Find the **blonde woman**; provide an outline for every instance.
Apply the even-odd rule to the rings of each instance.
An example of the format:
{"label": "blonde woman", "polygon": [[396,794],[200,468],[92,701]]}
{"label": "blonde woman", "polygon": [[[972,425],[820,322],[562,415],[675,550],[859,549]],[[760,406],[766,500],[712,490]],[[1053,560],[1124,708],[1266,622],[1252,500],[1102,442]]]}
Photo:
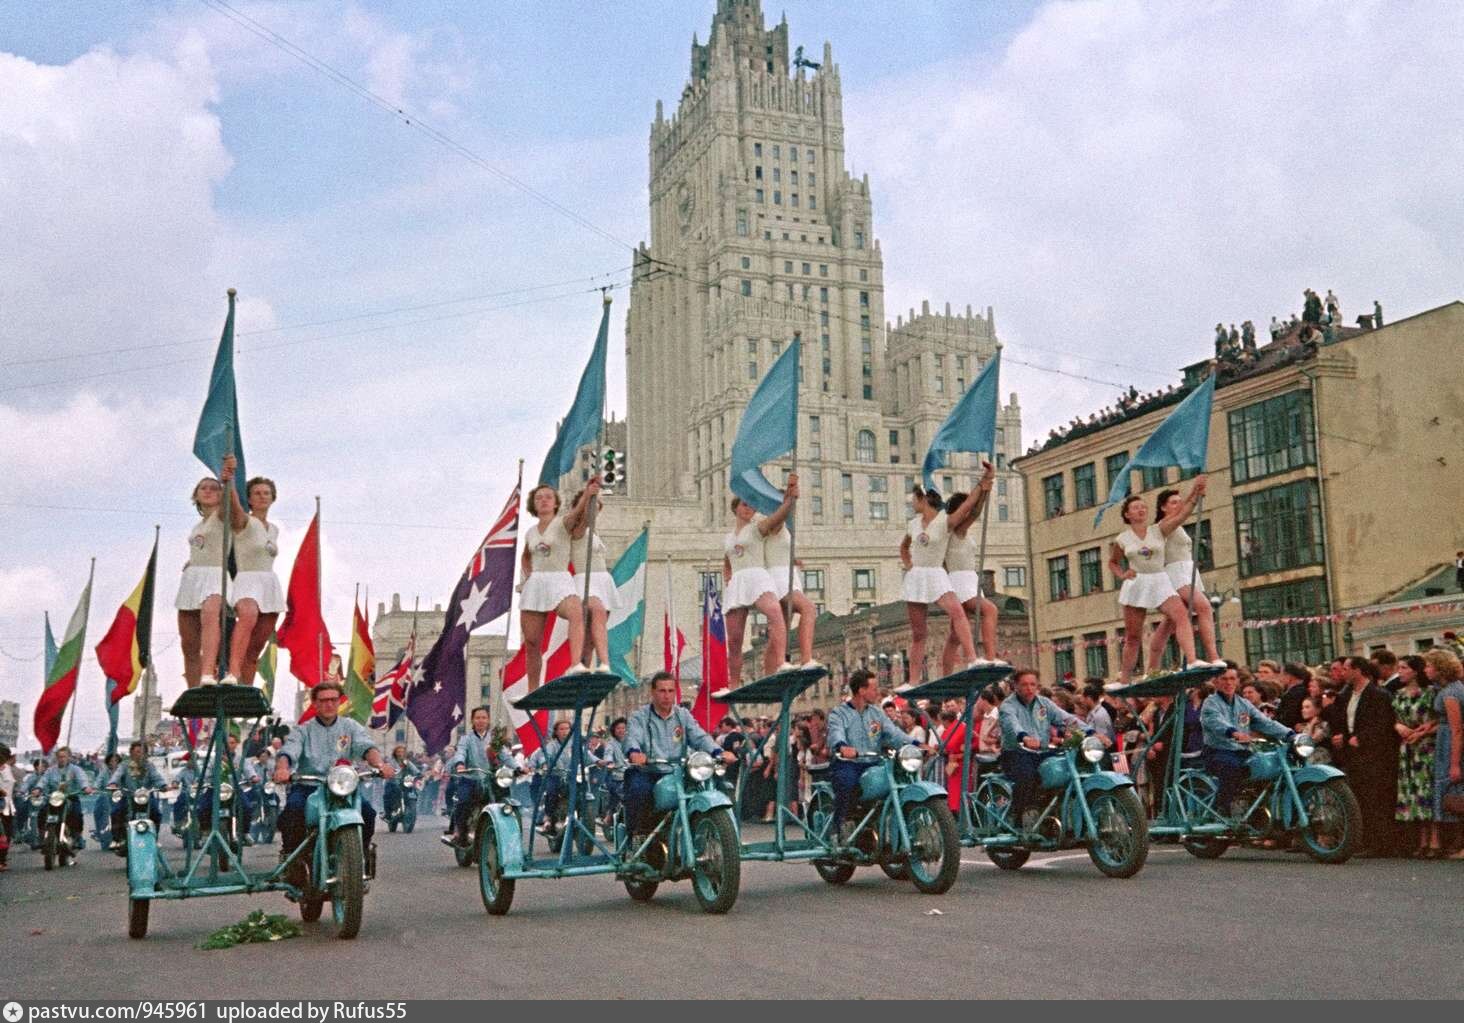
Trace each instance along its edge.
{"label": "blonde woman", "polygon": [[187,688],[215,684],[221,638],[222,574],[224,567],[224,488],[231,490],[236,460],[229,455],[225,459],[220,479],[205,477],[196,484],[190,499],[201,518],[189,533],[189,556],[184,568],[175,602]]}
{"label": "blonde woman", "polygon": [[[1464,793],[1464,761],[1460,754],[1464,749],[1464,671],[1458,657],[1446,649],[1435,647],[1423,653],[1425,675],[1432,684],[1439,687],[1432,705],[1438,722],[1434,752],[1434,823],[1457,825],[1460,816],[1445,809],[1445,796]],[[1455,860],[1464,859],[1464,847],[1448,857]]]}
{"label": "blonde woman", "polygon": [[236,618],[230,646],[228,675],[221,681],[228,684],[252,685],[260,653],[274,629],[279,613],[285,609],[284,593],[273,568],[278,551],[279,526],[268,521],[268,511],[278,496],[274,482],[264,477],[253,477],[246,486],[249,508],[245,514],[235,488],[229,488],[232,511],[236,573],[228,593]]}
{"label": "blonde woman", "polygon": [[787,638],[784,617],[776,596],[777,588],[765,564],[764,542],[768,533],[783,526],[797,496],[797,476],[791,476],[781,505],[770,515],[759,519],[752,505],[735,496],[731,503],[734,520],[732,530],[724,538],[723,576],[725,585],[723,597],[727,637],[728,674],[729,686],[735,689],[740,683],[746,622],[749,610],[756,609],[767,618],[768,633],[763,660],[763,675],[794,667],[784,662]]}
{"label": "blonde woman", "polygon": [[[589,514],[584,514],[577,528],[571,533],[571,563],[577,576],[576,591],[583,600],[584,586],[581,574],[590,570],[590,592],[587,607],[589,622],[589,649],[585,652],[594,658],[590,665],[593,669],[608,669],[608,614],[619,607],[618,593],[607,566],[606,548],[600,535],[593,536],[593,552],[589,554]],[[572,506],[589,506],[582,489],[572,499]],[[595,506],[596,514],[604,507],[597,497]]]}
{"label": "blonde woman", "polygon": [[[1192,538],[1181,522],[1180,526],[1167,535],[1164,545],[1165,570],[1180,599],[1194,617],[1193,626],[1211,664],[1220,662],[1215,630],[1214,614],[1205,591],[1203,580],[1195,566]],[[1174,631],[1167,616],[1152,633],[1149,649],[1150,664],[1157,665],[1161,661],[1165,645]],[[1178,513],[1184,504],[1178,489],[1160,490],[1156,503],[1161,521]]]}
{"label": "blonde woman", "polygon": [[556,614],[566,620],[572,674],[583,671],[582,659],[584,635],[583,609],[573,575],[569,572],[571,536],[583,523],[588,501],[596,498],[601,488],[601,479],[596,475],[568,512],[560,516],[561,499],[553,487],[543,483],[530,491],[527,502],[529,512],[538,521],[526,532],[521,561],[521,633],[526,655],[526,672],[529,690],[537,689],[543,679],[541,642],[549,614]]}
{"label": "blonde woman", "polygon": [[[786,619],[787,631],[792,631],[792,614],[797,613],[799,620],[799,645],[800,667],[807,669],[820,666],[813,656],[814,624],[817,615],[814,606],[804,592],[801,566],[792,566],[792,595],[789,605],[784,605],[783,601],[789,598],[790,563],[792,559],[792,547],[790,533],[783,521],[765,531],[763,545],[764,565],[770,575],[776,599],[791,612]],[[790,474],[787,492],[795,502],[799,495],[797,474]],[[756,520],[761,531],[768,523],[768,517],[761,517]]]}
{"label": "blonde woman", "polygon": [[945,567],[951,529],[960,527],[970,520],[983,490],[977,487],[954,512],[948,513],[939,492],[916,485],[912,493],[912,516],[898,551],[905,573],[901,588],[912,632],[909,659],[912,685],[924,681],[928,607],[933,604],[946,613],[966,663],[975,668],[977,662],[969,623]]}

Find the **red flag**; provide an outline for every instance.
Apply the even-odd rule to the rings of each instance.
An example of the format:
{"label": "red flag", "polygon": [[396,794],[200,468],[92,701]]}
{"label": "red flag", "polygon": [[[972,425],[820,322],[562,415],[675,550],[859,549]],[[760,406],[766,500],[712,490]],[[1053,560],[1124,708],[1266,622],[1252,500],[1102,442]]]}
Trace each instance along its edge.
{"label": "red flag", "polygon": [[[686,644],[685,636],[679,628],[672,625],[669,606],[665,616],[663,641],[664,653],[664,669],[675,678],[677,685],[677,701],[681,700],[680,680],[681,676],[680,666],[682,654]],[[672,637],[673,629],[675,637],[673,654],[673,641]]]}
{"label": "red flag", "polygon": [[290,665],[291,673],[306,686],[312,686],[323,680],[322,659],[328,661],[332,652],[331,640],[321,610],[321,583],[319,569],[319,515],[311,521],[292,568],[287,594],[287,610],[284,620],[277,629],[277,645],[291,653]]}
{"label": "red flag", "polygon": [[702,682],[692,709],[693,716],[709,733],[715,733],[717,723],[731,711],[725,703],[712,699],[711,694],[728,686],[727,642],[725,622],[714,582],[708,579],[703,594],[702,641]]}
{"label": "red flag", "polygon": [[[528,756],[540,747],[538,736],[530,722],[530,715],[513,707],[512,702],[528,693],[526,649],[521,647],[515,657],[504,667],[502,682],[505,702],[524,755]],[[568,627],[564,619],[556,615],[551,619],[541,638],[544,679],[554,679],[564,674],[572,665],[568,640]],[[534,715],[541,729],[548,729],[548,714],[542,710]]]}

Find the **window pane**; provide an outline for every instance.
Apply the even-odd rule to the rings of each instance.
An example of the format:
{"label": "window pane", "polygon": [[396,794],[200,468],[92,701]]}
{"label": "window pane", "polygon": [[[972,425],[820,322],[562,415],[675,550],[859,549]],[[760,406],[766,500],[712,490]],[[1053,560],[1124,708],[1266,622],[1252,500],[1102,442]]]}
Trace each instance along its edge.
{"label": "window pane", "polygon": [[1233,482],[1237,483],[1289,471],[1298,467],[1315,464],[1315,442],[1310,391],[1300,390],[1277,396],[1231,412],[1228,421]]}
{"label": "window pane", "polygon": [[1050,599],[1054,601],[1066,599],[1070,591],[1068,580],[1068,571],[1069,559],[1067,555],[1062,555],[1057,557],[1049,558],[1047,562],[1049,575],[1049,591]]}
{"label": "window pane", "polygon": [[1092,507],[1097,503],[1096,496],[1096,469],[1094,463],[1089,463],[1074,468],[1073,472],[1075,495],[1075,509],[1081,509]]}
{"label": "window pane", "polygon": [[1084,595],[1103,590],[1101,559],[1101,548],[1095,547],[1079,551],[1080,593]]}
{"label": "window pane", "polygon": [[1300,481],[1236,497],[1234,501],[1240,577],[1244,578],[1260,574],[1323,563],[1323,536],[1318,488],[1315,480]]}
{"label": "window pane", "polygon": [[1242,617],[1249,622],[1272,622],[1244,630],[1247,660],[1253,664],[1262,659],[1273,659],[1280,662],[1299,661],[1308,664],[1326,663],[1333,655],[1331,628],[1322,621],[1278,622],[1274,620],[1289,618],[1324,617],[1330,613],[1324,577],[1319,577],[1241,591]]}
{"label": "window pane", "polygon": [[1059,473],[1044,478],[1043,485],[1045,515],[1050,518],[1063,514],[1064,493],[1063,475]]}

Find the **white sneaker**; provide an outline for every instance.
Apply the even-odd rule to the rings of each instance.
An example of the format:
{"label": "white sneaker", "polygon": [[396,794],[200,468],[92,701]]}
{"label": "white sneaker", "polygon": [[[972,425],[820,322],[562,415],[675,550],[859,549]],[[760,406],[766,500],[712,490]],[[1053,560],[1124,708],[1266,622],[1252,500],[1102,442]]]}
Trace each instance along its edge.
{"label": "white sneaker", "polygon": [[774,674],[787,672],[791,672],[799,670],[798,666],[789,661],[785,661],[775,670]]}
{"label": "white sneaker", "polygon": [[983,668],[992,666],[994,662],[987,659],[978,657],[970,663],[969,668]]}
{"label": "white sneaker", "polygon": [[228,673],[220,680],[220,684],[227,685],[237,685],[239,684],[237,676],[232,673]]}
{"label": "white sneaker", "polygon": [[731,693],[731,688],[724,687],[710,693],[711,700],[724,701]]}
{"label": "white sneaker", "polygon": [[214,675],[203,675],[200,681],[201,686],[212,686],[217,684],[217,680]]}
{"label": "white sneaker", "polygon": [[917,687],[912,683],[902,683],[901,685],[894,687],[893,692],[897,694],[903,694]]}
{"label": "white sneaker", "polygon": [[565,675],[575,675],[587,673],[590,670],[582,664],[576,663],[565,672]]}
{"label": "white sneaker", "polygon": [[810,670],[823,668],[824,666],[815,659],[811,658],[800,666],[800,670]]}

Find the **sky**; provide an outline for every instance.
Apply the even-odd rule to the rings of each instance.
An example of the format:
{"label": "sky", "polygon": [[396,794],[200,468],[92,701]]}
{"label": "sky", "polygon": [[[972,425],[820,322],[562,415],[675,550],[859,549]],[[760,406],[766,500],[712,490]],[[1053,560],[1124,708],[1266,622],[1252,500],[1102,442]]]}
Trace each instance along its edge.
{"label": "sky", "polygon": [[[657,98],[672,110],[686,80],[692,34],[707,39],[713,0],[514,4],[230,1],[268,40],[203,2],[109,4],[54,0],[0,21],[0,480],[0,696],[22,703],[22,748],[41,683],[41,612],[62,630],[96,556],[89,648],[143,572],[155,524],[162,526],[156,653],[166,703],[183,685],[171,604],[193,514],[186,498],[202,470],[189,451],[231,285],[239,289],[237,378],[249,469],[278,481],[282,580],[320,496],[328,618],[343,639],[357,582],[379,600],[442,602],[512,485],[518,458],[534,473],[570,400],[598,321],[598,286],[614,285],[616,336],[623,337],[630,246],[647,237],[647,137]],[[1380,300],[1390,320],[1464,297],[1464,207],[1457,195],[1464,140],[1464,6],[1446,3],[1207,2],[883,3],[797,0],[764,10],[815,56],[829,40],[843,80],[848,169],[870,177],[890,317],[923,301],[993,307],[1005,349],[1003,391],[1021,395],[1026,439],[1108,404],[1123,387],[1162,387],[1210,352],[1214,325],[1299,312],[1302,288],[1335,289],[1348,321]],[[89,749],[106,735],[101,678],[92,659],[83,664],[74,740]],[[623,346],[611,346],[611,408],[625,410]]]}

